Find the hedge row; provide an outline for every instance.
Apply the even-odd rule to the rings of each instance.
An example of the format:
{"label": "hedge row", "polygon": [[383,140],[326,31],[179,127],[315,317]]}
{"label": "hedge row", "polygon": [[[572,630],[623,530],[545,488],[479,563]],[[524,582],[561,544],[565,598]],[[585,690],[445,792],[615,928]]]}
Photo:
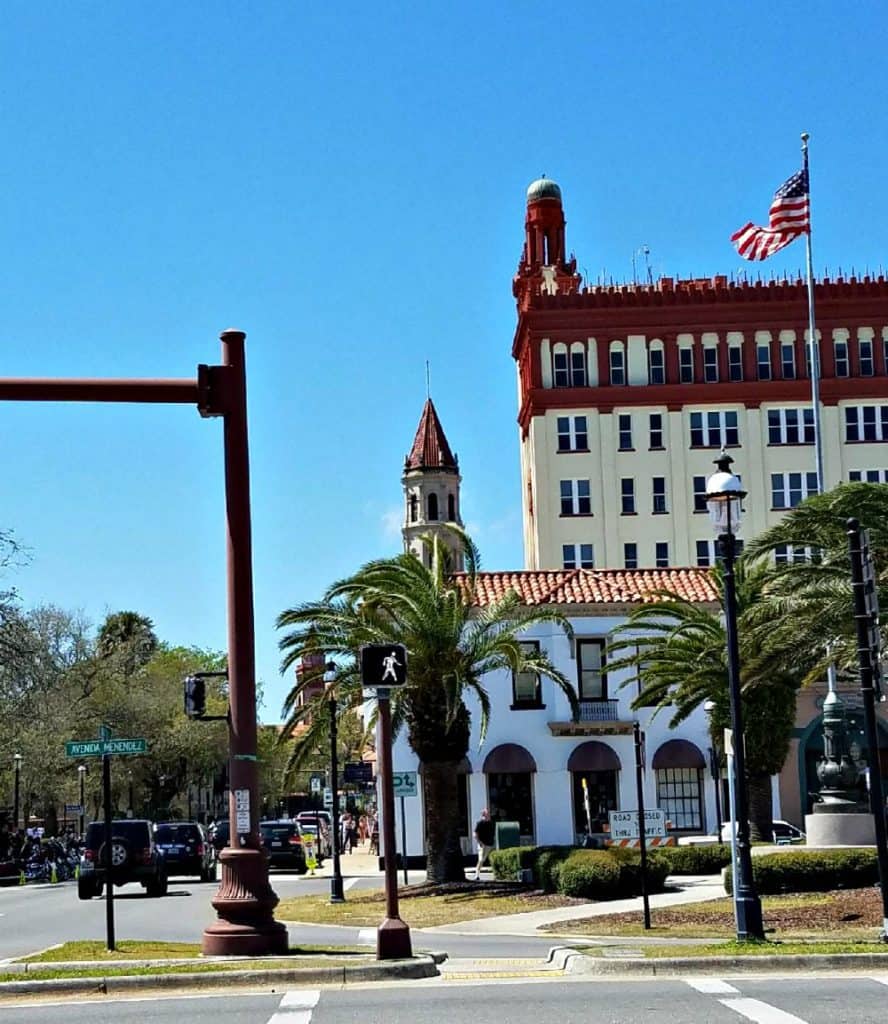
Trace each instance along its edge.
{"label": "hedge row", "polygon": [[718,874],[731,863],[731,850],[729,844],[715,845],[672,847],[662,847],[651,850],[648,854],[649,859],[667,865],[669,875],[695,875]]}
{"label": "hedge row", "polygon": [[[763,895],[791,892],[822,891],[868,887],[878,883],[878,867],[876,851],[871,849],[847,849],[827,852],[815,851],[795,851],[791,853],[775,853],[752,857],[753,880],[758,892]],[[732,893],[732,872],[729,865],[725,875],[725,890]]]}
{"label": "hedge row", "polygon": [[[641,890],[640,855],[636,850],[614,848],[596,851],[567,846],[522,847],[493,851],[490,857],[496,879],[514,880],[519,871],[530,870],[536,887],[548,892],[558,892],[564,895],[597,900],[623,898],[639,895]],[[668,868],[665,864],[650,861],[648,865],[648,892],[662,892]]]}

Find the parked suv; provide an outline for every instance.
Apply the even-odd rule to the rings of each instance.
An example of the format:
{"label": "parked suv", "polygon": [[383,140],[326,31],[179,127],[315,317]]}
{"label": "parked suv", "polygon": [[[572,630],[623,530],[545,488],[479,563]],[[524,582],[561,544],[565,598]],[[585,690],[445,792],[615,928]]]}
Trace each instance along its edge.
{"label": "parked suv", "polygon": [[269,867],[292,867],[298,874],[305,874],[307,870],[306,858],[298,823],[292,820],[260,822],[260,832],[263,846],[269,855]]}
{"label": "parked suv", "polygon": [[165,822],[154,825],[154,842],[163,853],[167,875],[183,875],[198,876],[201,882],[215,881],[216,867],[215,849],[208,840],[201,825],[195,822]]}
{"label": "parked suv", "polygon": [[145,888],[149,897],[166,896],[168,881],[163,853],[155,846],[151,821],[135,819],[123,819],[112,822],[112,839],[110,852],[105,849],[105,822],[92,822],[87,827],[78,881],[78,897],[84,901],[100,895],[108,878],[108,865],[110,862],[110,880],[115,886],[137,881]]}

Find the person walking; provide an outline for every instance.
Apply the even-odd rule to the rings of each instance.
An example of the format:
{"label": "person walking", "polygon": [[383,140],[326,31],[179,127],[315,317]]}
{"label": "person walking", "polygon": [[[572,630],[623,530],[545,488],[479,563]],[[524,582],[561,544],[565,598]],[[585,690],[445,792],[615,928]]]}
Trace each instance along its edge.
{"label": "person walking", "polygon": [[478,851],[478,858],[474,875],[475,880],[479,880],[481,871],[494,845],[495,824],[490,818],[489,810],[486,808],[481,811],[480,819],[475,823],[474,834]]}

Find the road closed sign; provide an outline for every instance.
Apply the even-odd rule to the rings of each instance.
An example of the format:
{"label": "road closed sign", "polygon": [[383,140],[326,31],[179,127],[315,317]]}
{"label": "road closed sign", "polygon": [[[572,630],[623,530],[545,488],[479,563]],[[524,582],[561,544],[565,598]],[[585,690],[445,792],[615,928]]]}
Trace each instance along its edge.
{"label": "road closed sign", "polygon": [[[637,811],[611,811],[609,815],[610,835],[611,840],[634,839],[640,838],[639,821],[639,815]],[[666,826],[665,812],[659,809],[645,810],[645,838],[665,837],[667,833]]]}

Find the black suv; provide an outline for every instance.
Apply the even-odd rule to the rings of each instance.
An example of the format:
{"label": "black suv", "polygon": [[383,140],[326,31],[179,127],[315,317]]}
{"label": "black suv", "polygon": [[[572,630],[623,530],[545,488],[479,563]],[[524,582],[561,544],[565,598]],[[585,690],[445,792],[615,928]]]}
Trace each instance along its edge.
{"label": "black suv", "polygon": [[269,855],[269,867],[292,867],[298,874],[305,874],[308,869],[302,838],[298,824],[292,820],[282,821],[262,821],[259,825],[262,844]]}
{"label": "black suv", "polygon": [[124,819],[112,821],[112,839],[110,851],[105,850],[105,822],[91,822],[87,828],[78,881],[78,897],[85,901],[101,894],[107,879],[109,862],[112,883],[119,886],[131,882],[140,882],[150,897],[165,896],[167,891],[167,872],[163,854],[154,843],[152,823],[146,820]]}
{"label": "black suv", "polygon": [[216,868],[215,849],[207,839],[201,825],[195,822],[165,822],[154,825],[154,843],[162,851],[168,875],[182,875],[199,876],[201,883],[215,880]]}

